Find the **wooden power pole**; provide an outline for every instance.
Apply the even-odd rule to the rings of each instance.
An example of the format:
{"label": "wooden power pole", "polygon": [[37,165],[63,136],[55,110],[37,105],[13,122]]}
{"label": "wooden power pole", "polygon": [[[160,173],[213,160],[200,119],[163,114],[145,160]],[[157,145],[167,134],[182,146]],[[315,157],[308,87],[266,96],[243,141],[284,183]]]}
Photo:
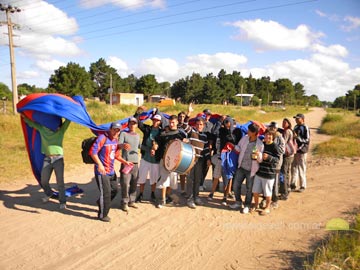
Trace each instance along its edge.
{"label": "wooden power pole", "polygon": [[17,113],[16,105],[18,101],[18,95],[16,79],[16,69],[14,52],[13,35],[12,28],[13,30],[13,25],[11,21],[10,13],[21,12],[21,9],[17,8],[18,7],[13,7],[10,5],[6,6],[0,3],[0,11],[5,11],[6,13],[7,22],[6,23],[8,27],[9,47],[10,56],[11,72],[12,85],[13,107],[13,112],[15,116]]}

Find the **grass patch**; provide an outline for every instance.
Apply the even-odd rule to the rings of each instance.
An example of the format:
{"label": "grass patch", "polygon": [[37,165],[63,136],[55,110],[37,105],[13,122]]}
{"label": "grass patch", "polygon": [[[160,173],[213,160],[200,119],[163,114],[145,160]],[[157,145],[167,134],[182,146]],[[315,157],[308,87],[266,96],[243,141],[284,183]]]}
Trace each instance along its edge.
{"label": "grass patch", "polygon": [[314,149],[314,154],[325,157],[356,157],[360,156],[360,118],[356,116],[352,113],[347,111],[336,109],[338,110],[330,110],[330,111],[323,120],[320,129],[320,133],[326,134],[334,136],[331,140],[317,145]]}
{"label": "grass patch", "polygon": [[355,218],[355,223],[350,226],[351,229],[347,231],[336,231],[331,233],[325,243],[318,247],[315,253],[312,261],[307,261],[305,264],[305,270],[315,270],[336,269],[349,270],[360,269],[360,214],[358,213]]}
{"label": "grass patch", "polygon": [[339,157],[358,157],[360,154],[360,140],[355,138],[349,138],[335,137],[327,141],[322,143],[315,146],[313,150],[313,153],[321,157],[330,157],[334,158]]}

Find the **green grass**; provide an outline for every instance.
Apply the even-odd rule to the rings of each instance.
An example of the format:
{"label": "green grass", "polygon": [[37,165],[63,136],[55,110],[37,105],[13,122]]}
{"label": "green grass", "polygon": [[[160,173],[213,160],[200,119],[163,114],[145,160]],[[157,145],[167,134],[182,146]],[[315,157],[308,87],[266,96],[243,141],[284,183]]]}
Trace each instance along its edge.
{"label": "green grass", "polygon": [[330,110],[330,111],[323,120],[320,129],[321,133],[330,135],[335,136],[329,141],[325,142],[318,145],[314,148],[314,153],[320,156],[329,157],[356,157],[360,156],[360,118],[353,113],[342,110]]}
{"label": "green grass", "polygon": [[[338,269],[347,270],[360,269],[360,214],[355,215],[356,222],[351,227],[355,230],[345,231],[337,231],[330,234],[326,242],[316,250],[313,260],[305,262],[305,270],[312,270]],[[319,144],[314,149],[314,153],[322,157],[356,157],[360,156],[360,119],[353,113],[338,109],[333,109],[328,111],[327,116],[323,119],[320,132],[326,134],[334,136],[329,141]]]}
{"label": "green grass", "polygon": [[335,231],[330,234],[325,242],[319,247],[317,249],[312,260],[308,260],[304,265],[306,270],[317,270],[334,269],[351,270],[360,269],[360,214],[357,214],[355,218],[356,221],[352,225],[350,230],[346,231]]}

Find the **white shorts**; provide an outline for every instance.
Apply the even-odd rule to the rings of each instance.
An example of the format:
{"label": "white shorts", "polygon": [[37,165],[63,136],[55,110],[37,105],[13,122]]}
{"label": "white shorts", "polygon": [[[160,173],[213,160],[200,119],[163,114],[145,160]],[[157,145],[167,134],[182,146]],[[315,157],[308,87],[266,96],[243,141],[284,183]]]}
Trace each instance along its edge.
{"label": "white shorts", "polygon": [[163,160],[161,160],[159,166],[159,170],[160,178],[158,182],[157,183],[156,187],[160,189],[169,187],[174,190],[175,190],[178,188],[177,183],[178,173],[176,172],[170,172],[167,170],[166,169],[163,164]]}
{"label": "white shorts", "polygon": [[261,177],[257,175],[255,175],[252,192],[255,193],[263,194],[266,197],[271,197],[272,195],[272,191],[275,179],[269,179]]}
{"label": "white shorts", "polygon": [[213,165],[213,178],[220,178],[222,174],[222,169],[220,155],[218,154],[216,154],[211,157],[211,161]]}
{"label": "white shorts", "polygon": [[150,185],[152,185],[156,183],[159,178],[159,164],[157,163],[151,163],[143,159],[140,160],[139,173],[138,184],[145,184],[148,177],[149,176],[150,181]]}

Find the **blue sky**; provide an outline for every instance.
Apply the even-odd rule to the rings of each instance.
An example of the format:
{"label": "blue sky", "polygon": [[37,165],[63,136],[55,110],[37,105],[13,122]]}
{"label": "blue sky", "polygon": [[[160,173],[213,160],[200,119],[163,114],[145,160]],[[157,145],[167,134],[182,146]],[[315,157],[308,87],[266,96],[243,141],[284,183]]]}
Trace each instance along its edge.
{"label": "blue sky", "polygon": [[[55,70],[69,62],[75,62],[88,69],[91,63],[103,58],[123,77],[133,74],[139,77],[145,74],[155,74],[158,82],[167,81],[172,82],[196,72],[204,76],[211,72],[216,75],[222,67],[229,73],[236,70],[246,77],[251,73],[253,77],[269,76],[274,81],[279,78],[289,78],[293,83],[300,82],[305,86],[307,96],[315,94],[322,100],[333,101],[336,97],[341,96],[360,82],[360,0],[241,0],[104,0],[44,1],[36,0],[0,0],[1,4],[18,6],[23,11],[11,15],[12,21],[21,27],[14,30],[15,55],[17,68],[17,83],[26,83],[46,88],[50,76]],[[10,60],[6,25],[2,24],[0,28],[0,81],[11,87]],[[0,21],[5,22],[5,12],[0,12]]]}

